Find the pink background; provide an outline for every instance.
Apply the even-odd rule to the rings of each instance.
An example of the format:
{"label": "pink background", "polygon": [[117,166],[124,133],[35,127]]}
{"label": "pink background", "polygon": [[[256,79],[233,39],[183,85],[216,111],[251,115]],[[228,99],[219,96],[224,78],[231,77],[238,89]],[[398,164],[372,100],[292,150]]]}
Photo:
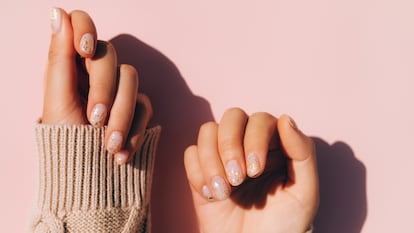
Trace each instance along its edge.
{"label": "pink background", "polygon": [[226,108],[239,105],[248,112],[267,111],[277,115],[288,113],[293,116],[303,130],[314,137],[317,144],[321,177],[321,209],[315,222],[316,232],[328,233],[333,232],[353,233],[406,232],[413,229],[414,189],[413,111],[414,87],[414,2],[407,0],[375,0],[255,1],[193,1],[189,0],[167,1],[26,1],[6,1],[0,5],[1,57],[2,82],[0,86],[1,128],[3,132],[1,139],[2,155],[0,159],[0,205],[2,209],[0,224],[2,232],[23,232],[27,227],[36,188],[37,162],[33,125],[41,113],[43,72],[46,62],[49,39],[49,10],[51,6],[60,6],[69,10],[84,9],[94,18],[100,39],[113,40],[123,61],[134,64],[141,71],[141,89],[152,97],[156,111],[154,120],[164,126],[156,167],[153,191],[153,215],[154,232],[195,232],[194,216],[182,166],[182,150],[193,141],[197,128],[205,120],[218,119]]}

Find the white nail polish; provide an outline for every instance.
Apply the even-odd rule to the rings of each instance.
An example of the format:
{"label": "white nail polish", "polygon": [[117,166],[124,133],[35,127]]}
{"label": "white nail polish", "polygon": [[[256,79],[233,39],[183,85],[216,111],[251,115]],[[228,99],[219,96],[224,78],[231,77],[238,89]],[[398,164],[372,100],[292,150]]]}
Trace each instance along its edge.
{"label": "white nail polish", "polygon": [[130,154],[126,151],[121,151],[115,154],[117,155],[115,156],[117,164],[120,165],[122,165],[126,163],[128,159],[129,155]]}
{"label": "white nail polish", "polygon": [[240,185],[243,181],[243,176],[241,168],[236,160],[231,160],[229,161],[228,161],[225,167],[226,171],[226,174],[229,182],[232,186],[236,186]]}
{"label": "white nail polish", "polygon": [[213,177],[211,185],[214,191],[214,195],[217,200],[224,200],[228,198],[230,194],[230,191],[225,181],[222,177],[218,176],[214,176],[216,177]]}
{"label": "white nail polish", "polygon": [[202,193],[205,198],[209,200],[212,200],[213,198],[210,190],[207,185],[204,185],[202,188]]}
{"label": "white nail polish", "polygon": [[107,107],[103,104],[96,104],[91,113],[90,122],[94,127],[101,127],[103,126],[106,119],[107,113]]}
{"label": "white nail polish", "polygon": [[246,160],[247,164],[247,173],[249,177],[254,177],[259,173],[260,169],[260,164],[258,156],[254,153],[252,153],[248,155]]}
{"label": "white nail polish", "polygon": [[94,39],[92,34],[88,33],[87,33],[83,35],[80,41],[80,47],[81,51],[82,51],[87,54],[92,54],[92,53],[94,49]]}
{"label": "white nail polish", "polygon": [[61,23],[61,14],[59,9],[57,8],[51,8],[50,15],[50,22],[51,26],[52,34],[55,34],[60,31]]}
{"label": "white nail polish", "polygon": [[122,147],[123,140],[123,136],[121,132],[117,131],[113,131],[109,137],[107,145],[107,149],[110,153],[114,154],[120,151]]}

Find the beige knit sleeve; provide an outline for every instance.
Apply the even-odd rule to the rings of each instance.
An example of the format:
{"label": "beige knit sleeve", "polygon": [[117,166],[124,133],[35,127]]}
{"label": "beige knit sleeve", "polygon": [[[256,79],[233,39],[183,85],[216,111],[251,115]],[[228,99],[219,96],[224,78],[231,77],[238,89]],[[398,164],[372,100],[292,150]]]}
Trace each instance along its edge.
{"label": "beige knit sleeve", "polygon": [[155,151],[160,132],[160,127],[151,128],[146,131],[143,144],[140,149],[131,161],[125,165],[119,166],[107,152],[104,147],[105,128],[96,128],[86,125],[50,125],[38,124],[35,129],[39,153],[39,176],[38,208],[31,230],[36,233],[90,232],[133,233],[150,232],[149,211],[150,192]]}

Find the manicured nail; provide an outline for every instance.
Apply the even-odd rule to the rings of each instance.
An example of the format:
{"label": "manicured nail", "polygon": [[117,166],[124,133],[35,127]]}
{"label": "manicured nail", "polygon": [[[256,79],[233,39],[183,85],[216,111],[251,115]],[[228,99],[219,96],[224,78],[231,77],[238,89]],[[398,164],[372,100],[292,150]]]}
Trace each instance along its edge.
{"label": "manicured nail", "polygon": [[91,117],[90,120],[91,124],[95,127],[99,127],[103,126],[105,120],[107,115],[107,107],[103,104],[96,104],[91,113]]}
{"label": "manicured nail", "polygon": [[92,34],[88,33],[87,33],[83,35],[80,42],[80,47],[81,51],[82,51],[87,54],[92,54],[92,53],[94,49],[94,39]]}
{"label": "manicured nail", "polygon": [[241,168],[239,164],[236,160],[232,160],[228,161],[225,168],[226,168],[226,174],[229,182],[232,186],[236,186],[240,185],[243,181],[243,176]]}
{"label": "manicured nail", "polygon": [[294,121],[292,117],[288,116],[286,117],[288,117],[288,121],[290,125],[293,129],[298,129],[296,122]]}
{"label": "manicured nail", "polygon": [[122,133],[118,131],[113,131],[109,137],[107,146],[107,150],[111,153],[113,153],[113,154],[118,152],[121,150],[123,141],[123,137]]}
{"label": "manicured nail", "polygon": [[247,173],[249,177],[253,177],[257,175],[259,173],[260,169],[260,164],[258,156],[254,153],[252,153],[247,156]]}
{"label": "manicured nail", "polygon": [[129,152],[125,150],[124,150],[122,151],[121,151],[117,153],[116,152],[115,158],[118,165],[122,165],[126,163],[129,157]]}
{"label": "manicured nail", "polygon": [[210,190],[207,185],[204,185],[202,188],[202,193],[205,198],[209,200],[212,200],[213,198]]}
{"label": "manicured nail", "polygon": [[215,196],[217,200],[224,200],[229,197],[230,193],[230,191],[225,181],[222,177],[218,176],[214,176],[212,180],[212,187],[214,192],[214,196]]}
{"label": "manicured nail", "polygon": [[60,31],[61,23],[61,14],[59,9],[57,8],[51,8],[50,15],[50,21],[52,32],[52,34],[54,34]]}

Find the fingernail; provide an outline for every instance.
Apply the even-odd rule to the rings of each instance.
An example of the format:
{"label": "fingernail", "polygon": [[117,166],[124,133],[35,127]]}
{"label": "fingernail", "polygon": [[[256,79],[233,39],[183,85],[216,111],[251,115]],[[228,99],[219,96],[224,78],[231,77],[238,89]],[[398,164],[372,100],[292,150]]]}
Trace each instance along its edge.
{"label": "fingernail", "polygon": [[103,104],[96,104],[92,111],[90,120],[91,124],[95,127],[99,127],[103,126],[105,120],[107,115],[107,107]]}
{"label": "fingernail", "polygon": [[242,173],[241,168],[236,160],[232,160],[228,161],[225,168],[226,168],[226,174],[229,182],[232,186],[236,186],[240,185],[243,181],[243,177]]}
{"label": "fingernail", "polygon": [[229,197],[230,193],[230,191],[225,181],[222,177],[218,176],[214,176],[212,180],[212,187],[214,191],[214,196],[215,194],[216,199],[220,200],[224,200]]}
{"label": "fingernail", "polygon": [[82,51],[87,54],[92,54],[92,53],[94,49],[94,39],[92,34],[88,33],[87,33],[83,35],[80,42],[80,47],[81,51]]}
{"label": "fingernail", "polygon": [[259,173],[260,169],[260,164],[258,156],[254,153],[252,153],[247,156],[247,173],[249,177],[253,177],[257,175]]}
{"label": "fingernail", "polygon": [[50,25],[51,23],[52,34],[54,34],[60,31],[61,23],[61,16],[60,12],[58,8],[51,8],[50,15]]}
{"label": "fingernail", "polygon": [[286,117],[288,117],[288,121],[290,125],[293,129],[298,129],[296,122],[294,121],[292,117],[288,116]]}
{"label": "fingernail", "polygon": [[122,165],[126,163],[129,157],[129,152],[125,150],[123,151],[121,151],[117,153],[116,154],[115,158],[118,165]]}
{"label": "fingernail", "polygon": [[202,193],[205,198],[209,200],[212,200],[213,198],[210,190],[207,185],[204,185],[202,188]]}
{"label": "fingernail", "polygon": [[107,149],[109,152],[114,154],[117,152],[119,152],[122,147],[123,137],[122,133],[118,131],[113,131],[115,132],[112,132],[108,140]]}

